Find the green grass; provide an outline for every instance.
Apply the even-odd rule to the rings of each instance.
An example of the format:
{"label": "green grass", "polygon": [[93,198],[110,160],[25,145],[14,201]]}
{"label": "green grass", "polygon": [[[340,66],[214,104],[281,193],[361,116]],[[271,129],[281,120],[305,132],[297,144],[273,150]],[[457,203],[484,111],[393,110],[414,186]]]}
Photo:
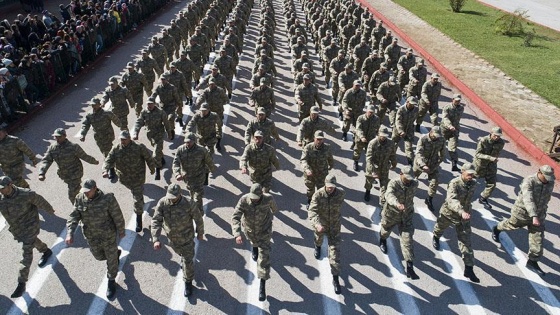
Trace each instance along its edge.
{"label": "green grass", "polygon": [[533,41],[531,47],[525,47],[523,43],[524,37],[509,37],[495,33],[495,21],[504,13],[495,9],[485,6],[474,0],[468,0],[460,13],[452,13],[448,0],[392,0],[396,3],[404,7],[447,35],[454,40],[483,58],[526,86],[560,108],[560,33],[528,22],[524,24],[526,30],[535,29],[537,36]]}

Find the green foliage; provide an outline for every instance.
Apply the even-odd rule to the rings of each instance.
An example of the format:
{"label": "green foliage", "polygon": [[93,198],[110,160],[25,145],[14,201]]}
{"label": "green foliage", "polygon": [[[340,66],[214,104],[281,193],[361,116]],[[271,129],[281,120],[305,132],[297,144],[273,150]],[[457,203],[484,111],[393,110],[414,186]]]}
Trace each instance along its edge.
{"label": "green foliage", "polygon": [[534,40],[536,36],[536,32],[533,28],[531,31],[525,33],[524,40],[524,46],[527,47],[532,47],[533,45],[533,40]]}
{"label": "green foliage", "polygon": [[463,7],[465,4],[467,0],[449,0],[449,3],[453,12],[460,12]]}
{"label": "green foliage", "polygon": [[529,17],[526,10],[524,11],[516,9],[513,14],[507,13],[509,12],[504,12],[501,16],[496,19],[495,24],[495,31],[499,34],[510,36],[520,36],[525,34],[524,25],[527,18]]}

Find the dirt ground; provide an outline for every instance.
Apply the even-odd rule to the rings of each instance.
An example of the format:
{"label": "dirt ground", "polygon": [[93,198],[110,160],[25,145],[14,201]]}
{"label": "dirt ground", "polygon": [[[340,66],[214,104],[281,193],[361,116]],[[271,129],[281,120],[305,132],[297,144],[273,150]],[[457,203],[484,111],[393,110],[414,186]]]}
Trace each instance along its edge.
{"label": "dirt ground", "polygon": [[448,37],[404,8],[389,0],[368,0],[369,3],[425,49],[490,105],[495,110],[546,153],[549,150],[553,135],[553,127],[560,124],[560,109],[555,106],[503,72]]}

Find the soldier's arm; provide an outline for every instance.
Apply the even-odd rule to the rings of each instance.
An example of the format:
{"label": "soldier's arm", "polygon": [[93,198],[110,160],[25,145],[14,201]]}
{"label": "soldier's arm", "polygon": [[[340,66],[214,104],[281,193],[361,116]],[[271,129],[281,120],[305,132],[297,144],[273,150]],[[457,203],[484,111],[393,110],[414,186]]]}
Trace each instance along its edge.
{"label": "soldier's arm", "polygon": [[154,209],[154,214],[152,218],[151,225],[151,230],[150,228],[153,243],[161,241],[160,240],[161,232],[164,221],[163,210],[162,211],[163,205],[163,201],[161,198]]}
{"label": "soldier's arm", "polygon": [[205,102],[207,97],[206,92],[207,91],[202,91],[204,92],[200,94],[197,99],[196,103],[197,107],[200,107],[201,104]]}
{"label": "soldier's arm", "polygon": [[384,87],[382,84],[377,90],[376,97],[380,102],[387,101],[382,93],[383,93],[384,89]]}
{"label": "soldier's arm", "polygon": [[493,156],[483,153],[485,148],[486,142],[485,144],[486,140],[484,137],[480,137],[478,141],[477,146],[475,153],[475,156],[476,158],[486,160],[493,161],[496,159]]}
{"label": "soldier's arm", "polygon": [[276,141],[280,140],[279,134],[276,126],[274,122],[272,122],[270,129],[271,135]]}
{"label": "soldier's arm", "polygon": [[222,137],[222,131],[223,123],[221,119],[216,115],[216,122],[215,127],[216,137],[219,139],[223,138]]}
{"label": "soldier's arm", "polygon": [[320,211],[318,203],[318,192],[315,192],[312,197],[308,211],[308,218],[312,225],[314,229],[315,229],[317,225],[324,225],[320,217],[318,212]]}
{"label": "soldier's arm", "polygon": [[250,121],[247,125],[245,132],[245,145],[246,145],[250,144],[252,136],[254,133],[251,122]]}
{"label": "soldier's arm", "polygon": [[173,162],[172,169],[175,176],[175,177],[183,175],[181,171],[181,154],[182,146],[177,149]]}
{"label": "soldier's arm", "polygon": [[427,81],[422,87],[421,94],[421,98],[425,103],[430,104],[429,91],[430,93],[429,85]]}
{"label": "soldier's arm", "polygon": [[54,161],[52,156],[50,147],[49,147],[46,152],[40,163],[39,171],[38,175],[40,176],[44,176]]}
{"label": "soldier's arm", "polygon": [[100,163],[94,158],[94,157],[87,154],[78,144],[74,144],[75,148],[75,153],[78,158],[90,164],[96,165]]}
{"label": "soldier's arm", "polygon": [[271,105],[273,111],[276,107],[276,100],[274,92],[274,91],[271,87],[270,91],[271,89]]}
{"label": "soldier's arm", "polygon": [[130,91],[129,90],[125,88],[125,96],[127,100],[130,107],[130,108],[134,108],[135,104],[135,102]]}
{"label": "soldier's arm", "polygon": [[242,196],[240,200],[238,202],[232,215],[232,219],[231,223],[232,229],[232,233],[234,238],[241,236],[241,221],[244,213],[243,212],[243,202],[244,196]]}
{"label": "soldier's arm", "polygon": [[310,166],[308,162],[308,146],[305,146],[302,151],[302,155],[300,159],[300,164],[302,168],[303,172],[310,170]]}
{"label": "soldier's arm", "polygon": [[47,212],[47,213],[54,214],[55,210],[52,206],[45,198],[33,191],[31,191],[30,194],[30,202],[38,208],[38,209],[42,209]]}
{"label": "soldier's arm", "polygon": [[393,180],[391,180],[388,185],[387,188],[385,195],[386,202],[390,205],[394,207],[397,207],[400,203],[396,195],[395,194],[395,188],[397,181],[397,179]]}
{"label": "soldier's arm", "polygon": [[139,78],[141,78],[141,81],[140,81],[144,88],[146,95],[149,96],[152,94],[152,86],[149,86],[149,85],[146,79],[145,75],[143,75]]}
{"label": "soldier's arm", "polygon": [[208,82],[211,76],[211,74],[209,74],[200,79],[200,83],[196,86],[196,89],[206,88],[208,86]]}
{"label": "soldier's arm", "polygon": [[80,135],[81,139],[84,139],[86,136],[91,126],[91,122],[88,116],[86,116],[82,121],[82,127],[81,125]]}
{"label": "soldier's arm", "polygon": [[334,158],[331,150],[329,145],[327,155],[327,163],[329,166],[329,170],[334,168]]}
{"label": "soldier's arm", "polygon": [[191,208],[190,208],[193,220],[195,222],[196,226],[196,232],[199,237],[205,234],[204,230],[205,232],[204,225],[204,221],[202,216],[202,212],[200,211],[196,202],[191,201]]}
{"label": "soldier's arm", "polygon": [[538,211],[536,203],[533,197],[534,183],[531,177],[526,177],[522,182],[520,187],[524,205],[527,212],[530,217],[538,217]]}
{"label": "soldier's arm", "polygon": [[442,145],[440,146],[438,154],[440,162],[444,160],[445,158],[445,154],[446,148],[445,141],[442,141]]}
{"label": "soldier's arm", "polygon": [[250,145],[246,145],[243,153],[240,159],[239,166],[240,169],[248,169],[248,156],[250,148]]}
{"label": "soldier's arm", "polygon": [[362,138],[363,137],[365,137],[363,129],[363,120],[362,116],[359,116],[357,120],[355,130],[356,136],[356,140],[358,140]]}
{"label": "soldier's arm", "polygon": [[374,168],[375,166],[373,162],[373,148],[374,140],[372,140],[368,143],[366,151],[366,174],[370,174],[369,173],[374,171]]}
{"label": "soldier's arm", "polygon": [[416,148],[415,157],[418,157],[415,159],[419,162],[418,164],[421,168],[427,165],[427,160],[425,156],[423,155],[424,149],[423,139],[424,138],[420,137],[417,144]]}
{"label": "soldier's arm", "polygon": [[133,134],[134,137],[134,135],[137,137],[141,129],[145,124],[145,123],[142,113],[137,119],[135,123]]}
{"label": "soldier's arm", "polygon": [[349,110],[348,100],[349,96],[349,91],[346,91],[344,94],[342,101],[342,106],[343,110]]}
{"label": "soldier's arm", "polygon": [[163,124],[167,134],[169,135],[173,135],[174,131],[174,127],[173,122],[168,119],[166,114],[162,109],[161,114],[161,120]]}
{"label": "soldier's arm", "polygon": [[391,166],[394,167],[396,167],[397,163],[396,146],[392,146],[389,158],[390,163],[391,161]]}
{"label": "soldier's arm", "polygon": [[205,164],[210,171],[212,173],[214,173],[216,171],[216,167],[213,161],[212,157],[208,151],[206,150],[205,149],[204,161],[205,159]]}
{"label": "soldier's arm", "polygon": [[395,125],[396,127],[397,133],[401,133],[405,132],[405,127],[403,121],[403,112],[402,112],[399,107],[399,110],[397,110],[396,117],[395,121],[396,121]]}
{"label": "soldier's arm", "polygon": [[447,201],[448,207],[450,210],[456,213],[460,216],[462,216],[463,210],[464,210],[459,200],[460,197],[458,193],[458,181],[454,180],[452,180],[448,185],[446,201]]}
{"label": "soldier's arm", "polygon": [[151,59],[153,60],[153,71],[154,69],[156,73],[159,77],[163,72],[162,65],[159,65],[155,59]]}
{"label": "soldier's arm", "polygon": [[108,171],[115,166],[115,161],[116,147],[113,147],[106,157],[103,165],[103,169],[106,171]]}
{"label": "soldier's arm", "polygon": [[81,212],[77,210],[76,206],[74,206],[74,211],[70,214],[66,224],[67,228],[67,236],[70,236],[70,238],[73,238],[74,234],[81,219]]}
{"label": "soldier's arm", "polygon": [[453,125],[449,117],[449,112],[451,108],[449,105],[446,105],[443,110],[442,117],[442,123],[440,124],[448,126],[453,126]]}
{"label": "soldier's arm", "polygon": [[121,209],[115,197],[112,193],[106,194],[106,195],[108,199],[109,197],[109,207],[108,212],[116,228],[119,235],[119,236],[123,236],[125,233],[125,220]]}
{"label": "soldier's arm", "polygon": [[35,154],[23,140],[19,139],[18,139],[16,143],[16,145],[17,149],[26,155],[32,161],[33,165],[36,165],[38,161],[36,156]]}
{"label": "soldier's arm", "polygon": [[320,108],[321,110],[323,106],[322,99],[321,99],[317,88],[315,88],[314,95],[315,102],[317,103]]}
{"label": "soldier's arm", "polygon": [[153,174],[155,171],[156,164],[151,152],[147,147],[142,144],[140,144],[142,157],[146,163],[151,173]]}
{"label": "soldier's arm", "polygon": [[178,90],[179,89],[175,88],[172,93],[173,93],[173,97],[176,104],[176,106],[181,106],[182,102],[182,96],[179,95]]}
{"label": "soldier's arm", "polygon": [[102,105],[105,105],[108,101],[109,103],[110,98],[109,93],[106,89],[102,97]]}
{"label": "soldier's arm", "polygon": [[274,197],[271,196],[270,201],[270,205],[269,203],[270,207],[271,213],[276,213],[278,211],[278,207],[276,202],[274,198]]}
{"label": "soldier's arm", "polygon": [[271,164],[274,165],[275,169],[278,170],[280,169],[279,161],[277,156],[276,153],[276,149],[275,151],[274,147],[270,146],[271,150],[271,155],[270,160],[271,158]]}

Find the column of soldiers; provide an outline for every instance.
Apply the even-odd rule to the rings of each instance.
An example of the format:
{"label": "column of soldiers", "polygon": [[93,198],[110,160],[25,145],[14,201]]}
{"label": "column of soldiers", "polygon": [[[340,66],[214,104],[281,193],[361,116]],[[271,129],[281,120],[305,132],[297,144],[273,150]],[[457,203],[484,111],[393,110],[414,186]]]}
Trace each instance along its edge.
{"label": "column of soldiers", "polygon": [[[302,149],[301,162],[307,194],[308,217],[314,233],[314,256],[320,260],[325,235],[335,294],[341,294],[340,276],[341,210],[346,195],[330,170],[335,166],[333,153],[324,133],[335,134],[335,128],[319,115],[323,105],[307,47],[308,40],[313,40],[327,86],[332,88],[333,104],[339,104],[343,140],[352,130],[354,170],[358,172],[361,153],[365,150],[365,201],[369,203],[372,186],[379,180],[382,215],[379,247],[384,254],[388,251],[386,240],[395,226],[399,228],[407,278],[419,279],[413,267],[413,201],[421,174],[426,173],[430,182],[426,205],[434,212],[433,199],[437,190],[440,164],[445,158],[446,140],[454,171],[461,171],[450,183],[433,232],[432,246],[439,251],[439,239],[447,227],[455,225],[465,266],[464,276],[475,282],[480,282],[475,274],[470,222],[476,175],[485,179],[486,187],[478,201],[487,209],[492,209],[488,199],[496,186],[497,161],[504,145],[501,129],[495,127],[488,136],[479,139],[473,163],[465,163],[458,169],[457,143],[462,106],[460,95],[454,96],[452,103],[445,107],[440,128],[438,124],[438,104],[441,88],[438,74],[432,74],[429,82],[423,60],[415,59],[410,49],[401,57],[397,40],[362,7],[348,0],[301,1],[307,24],[299,21],[294,0],[283,0],[289,38],[299,122],[296,142]],[[173,141],[175,122],[189,130],[173,161],[173,174],[178,182],[185,181],[190,197],[183,195],[180,185],[169,184],[166,195],[158,201],[151,224],[154,251],[161,248],[160,235],[163,227],[173,248],[182,258],[186,297],[192,294],[194,237],[203,240],[204,232],[202,200],[209,173],[217,170],[212,159],[214,146],[219,152],[222,133],[223,106],[232,95],[232,81],[239,59],[252,1],[191,2],[160,40],[157,36],[137,64],[127,64],[127,73],[119,86],[118,78],[112,77],[102,99],[91,99],[92,111],[84,119],[80,140],[84,141],[89,129],[93,128],[95,140],[104,156],[103,176],[119,179],[133,194],[137,233],[142,231],[143,195],[146,167],[159,179],[161,167],[165,162],[162,152],[164,133]],[[260,283],[259,300],[266,300],[265,283],[270,277],[270,253],[273,215],[278,208],[271,194],[273,169],[280,169],[273,142],[280,139],[271,117],[276,106],[273,89],[276,18],[271,0],[260,0],[260,40],[256,50],[249,104],[255,107],[256,120],[249,122],[245,134],[246,147],[240,159],[240,169],[251,176],[252,185],[248,193],[240,198],[232,217],[232,233],[237,244],[243,244],[242,225],[252,246],[252,259],[257,262]],[[39,164],[39,179],[44,181],[46,172],[53,161],[58,164],[60,177],[68,184],[68,196],[75,208],[68,220],[67,244],[71,246],[76,228],[80,222],[94,258],[107,261],[108,298],[114,297],[120,252],[116,243],[124,234],[124,221],[121,209],[113,194],[101,192],[93,178],[82,181],[83,169],[81,160],[94,164],[100,163],[66,138],[66,131],[59,127],[53,134],[56,140]],[[22,243],[23,253],[17,287],[11,297],[19,297],[24,293],[34,248],[43,253],[38,266],[46,264],[52,252],[39,238],[38,208],[53,214],[53,207],[30,189],[23,176],[25,154],[35,165],[40,161],[23,141],[0,129],[0,167],[6,176],[0,177],[0,210],[16,240]],[[544,275],[537,262],[543,255],[544,222],[555,179],[553,168],[544,164],[536,173],[524,179],[510,218],[493,227],[492,238],[498,242],[502,231],[528,226],[530,247],[527,268]],[[231,9],[233,13],[211,74],[201,80],[202,69],[218,37],[219,28]],[[183,95],[188,105],[193,105],[192,80],[198,89],[208,84],[196,101],[200,110],[185,127],[182,115]],[[408,165],[401,167],[399,176],[389,181],[389,169],[397,167],[396,150],[403,139]],[[428,134],[422,135],[413,152],[412,143],[428,110],[433,126]],[[143,125],[154,148],[153,153],[142,144],[135,142]],[[138,118],[131,134],[127,121],[128,107],[135,109]],[[119,143],[114,145],[113,124],[120,128]],[[143,90],[149,96],[146,108],[142,108]],[[154,90],[156,75],[160,76],[161,83]],[[112,110],[102,109],[111,100]]]}

